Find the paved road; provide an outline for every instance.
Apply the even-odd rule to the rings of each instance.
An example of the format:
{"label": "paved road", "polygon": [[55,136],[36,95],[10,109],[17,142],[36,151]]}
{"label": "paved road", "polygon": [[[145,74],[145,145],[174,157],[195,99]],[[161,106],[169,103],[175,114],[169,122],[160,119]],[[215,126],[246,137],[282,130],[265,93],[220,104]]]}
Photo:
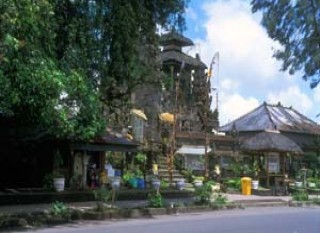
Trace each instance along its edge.
{"label": "paved road", "polygon": [[189,214],[169,216],[158,216],[152,219],[121,220],[115,221],[89,221],[43,229],[35,229],[23,232],[48,233],[104,233],[108,232],[117,233],[190,233],[279,233],[320,233],[320,208],[312,207],[304,208],[282,207],[268,207],[266,208],[251,208],[243,210],[230,210],[196,214]]}

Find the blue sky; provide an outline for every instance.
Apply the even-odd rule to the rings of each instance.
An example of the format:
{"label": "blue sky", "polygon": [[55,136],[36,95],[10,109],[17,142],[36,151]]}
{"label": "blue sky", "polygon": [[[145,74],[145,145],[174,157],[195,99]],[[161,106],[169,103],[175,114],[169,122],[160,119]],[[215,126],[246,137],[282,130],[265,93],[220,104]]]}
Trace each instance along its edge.
{"label": "blue sky", "polygon": [[212,86],[218,89],[219,97],[219,108],[221,124],[224,124],[240,116],[257,107],[265,101],[271,104],[276,104],[280,101],[285,106],[290,107],[290,106],[304,114],[311,119],[319,122],[320,119],[315,117],[320,111],[320,87],[312,90],[309,87],[309,83],[303,81],[298,73],[293,76],[279,71],[281,63],[272,58],[273,48],[280,48],[279,44],[271,40],[267,35],[266,31],[260,24],[261,15],[257,14],[252,14],[250,10],[250,1],[244,0],[191,0],[186,15],[187,29],[183,34],[195,42],[195,46],[187,51],[190,56],[199,53],[202,60],[209,66],[210,63],[215,53],[219,52],[219,58],[213,68]]}

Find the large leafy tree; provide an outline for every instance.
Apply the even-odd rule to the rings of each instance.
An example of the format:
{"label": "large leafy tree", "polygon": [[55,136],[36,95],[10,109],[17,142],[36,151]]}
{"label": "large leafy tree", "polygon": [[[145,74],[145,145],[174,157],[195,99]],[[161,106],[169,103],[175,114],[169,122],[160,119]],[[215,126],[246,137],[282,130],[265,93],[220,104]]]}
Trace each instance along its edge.
{"label": "large leafy tree", "polygon": [[2,89],[0,93],[0,112],[2,122],[11,123],[2,127],[8,127],[6,131],[13,140],[31,138],[39,138],[43,135],[73,139],[87,139],[93,136],[101,127],[98,92],[90,85],[84,71],[80,69],[65,68],[63,62],[57,57],[56,30],[59,24],[54,13],[54,5],[45,0],[38,0],[36,5],[33,0],[21,0],[17,1],[5,0],[0,2],[0,32],[0,82]]}
{"label": "large leafy tree", "polygon": [[147,82],[156,83],[155,79],[159,64],[156,61],[158,38],[156,32],[157,26],[178,28],[183,29],[184,25],[183,15],[187,0],[170,0],[166,1],[150,0],[36,0],[2,0],[0,5],[0,82],[2,89],[0,93],[0,112],[2,121],[12,123],[9,131],[13,135],[24,136],[54,135],[52,136],[74,139],[89,139],[103,128],[102,109],[106,120],[112,115],[120,122],[123,109],[128,109],[131,91],[136,86]]}
{"label": "large leafy tree", "polygon": [[[184,28],[184,21],[183,14],[188,0],[176,0],[164,1],[150,0],[146,1],[136,0],[112,0],[100,1],[96,0],[86,1],[75,0],[73,1],[56,1],[56,14],[59,18],[59,21],[64,23],[60,25],[59,30],[61,37],[57,40],[60,50],[59,54],[63,57],[68,60],[67,64],[80,65],[86,67],[86,71],[89,72],[93,82],[99,90],[104,104],[105,115],[112,124],[120,125],[125,123],[127,114],[130,109],[130,96],[134,88],[139,85],[149,83],[157,83],[156,77],[159,70],[159,65],[156,58],[158,51],[158,37],[156,33],[157,26],[182,29]],[[68,48],[72,51],[79,51],[71,56],[65,56],[63,52]]]}
{"label": "large leafy tree", "polygon": [[282,60],[282,70],[288,70],[291,75],[297,71],[302,71],[303,75],[303,79],[310,81],[312,88],[316,87],[320,81],[320,2],[317,0],[299,1],[289,0],[252,0],[251,3],[253,12],[261,12],[263,16],[262,21],[262,25],[266,28],[268,33],[271,38],[277,41],[282,45],[282,49],[276,51],[274,55],[277,59]]}

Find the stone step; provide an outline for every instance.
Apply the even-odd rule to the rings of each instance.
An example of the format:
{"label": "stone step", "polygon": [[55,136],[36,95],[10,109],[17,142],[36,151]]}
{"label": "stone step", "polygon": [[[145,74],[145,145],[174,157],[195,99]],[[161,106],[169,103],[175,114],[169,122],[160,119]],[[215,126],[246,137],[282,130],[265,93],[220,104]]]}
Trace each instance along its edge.
{"label": "stone step", "polygon": [[[159,169],[158,172],[160,174],[169,174],[169,170],[167,169]],[[176,174],[181,175],[179,171],[174,169],[172,171],[173,174]]]}
{"label": "stone step", "polygon": [[[181,180],[183,177],[182,178],[180,177],[172,177],[172,180],[174,183]],[[159,179],[166,181],[166,182],[170,182],[170,178],[168,177],[162,177]]]}
{"label": "stone step", "polygon": [[[171,177],[173,178],[171,179],[175,180],[179,180],[184,179],[184,177],[180,175],[181,176],[176,175]],[[160,176],[161,181],[162,180],[166,180],[166,181],[170,180],[170,176],[168,175],[163,175],[165,176]]]}

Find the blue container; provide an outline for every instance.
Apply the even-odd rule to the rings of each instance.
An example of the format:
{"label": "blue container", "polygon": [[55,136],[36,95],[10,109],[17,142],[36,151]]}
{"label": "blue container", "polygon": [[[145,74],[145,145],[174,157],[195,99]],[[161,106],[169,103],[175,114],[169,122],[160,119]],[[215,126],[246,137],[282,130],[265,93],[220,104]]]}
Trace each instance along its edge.
{"label": "blue container", "polygon": [[133,178],[129,180],[129,183],[132,188],[138,188],[138,179],[137,178]]}
{"label": "blue container", "polygon": [[145,183],[144,179],[138,179],[138,188],[141,189],[145,189]]}
{"label": "blue container", "polygon": [[119,176],[120,178],[121,174],[121,170],[115,170],[115,176]]}

